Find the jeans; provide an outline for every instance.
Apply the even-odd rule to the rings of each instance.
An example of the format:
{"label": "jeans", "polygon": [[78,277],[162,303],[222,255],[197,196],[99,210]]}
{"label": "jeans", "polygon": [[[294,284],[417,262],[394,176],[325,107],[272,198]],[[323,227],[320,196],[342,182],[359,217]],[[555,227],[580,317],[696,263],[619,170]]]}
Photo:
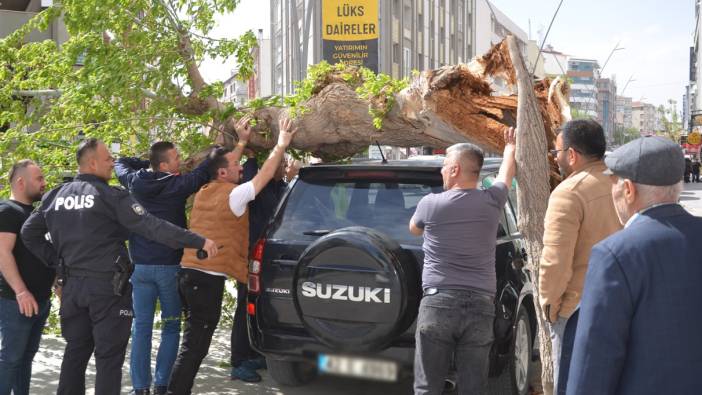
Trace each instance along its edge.
{"label": "jeans", "polygon": [[132,328],[132,335],[130,373],[134,389],[150,389],[152,379],[151,372],[151,360],[152,334],[156,301],[160,301],[162,327],[161,332],[161,339],[156,359],[154,383],[157,386],[167,386],[171,371],[177,355],[180,337],[181,302],[178,292],[177,276],[180,269],[180,265],[136,265],[132,277],[134,318]]}
{"label": "jeans", "polygon": [[246,311],[247,297],[247,285],[243,283],[237,282],[237,301],[231,335],[231,363],[234,368],[239,367],[242,362],[261,356],[252,349],[248,335]]}
{"label": "jeans", "polygon": [[181,348],[169,380],[168,395],[187,395],[191,393],[195,377],[203,360],[208,353],[209,347],[216,327],[220,319],[225,281],[226,277],[209,274],[191,269],[182,269],[179,275],[179,290],[185,314],[185,323]]}
{"label": "jeans", "polygon": [[562,337],[559,365],[559,370],[557,378],[554,379],[554,393],[561,395],[565,395],[567,390],[567,385],[574,344],[579,314],[579,307],[573,313],[567,320],[564,330],[563,339]]}
{"label": "jeans", "polygon": [[122,369],[129,339],[133,313],[132,308],[131,284],[121,296],[115,296],[111,280],[76,276],[69,276],[63,288],[60,312],[62,334],[66,342],[61,369],[57,395],[78,395],[85,394],[85,372],[91,356],[94,351],[96,368],[95,383],[95,394],[104,395],[119,395],[121,391]]}
{"label": "jeans", "polygon": [[560,366],[561,351],[564,333],[568,319],[563,317],[559,316],[555,323],[545,323],[548,329],[550,334],[552,349],[553,374],[554,380],[554,389],[558,389],[558,382]]}
{"label": "jeans", "polygon": [[50,306],[50,300],[38,302],[39,313],[29,318],[19,313],[18,303],[12,299],[0,298],[0,395],[9,395],[12,390],[15,395],[29,395],[29,390],[33,359],[39,348],[42,332],[49,314]]}
{"label": "jeans", "polygon": [[417,322],[416,339],[414,387],[415,395],[440,395],[444,387],[444,382],[449,370],[452,355],[455,359],[457,374],[457,388],[459,394],[482,394],[486,393],[489,364],[489,352],[494,339],[493,326],[495,314],[494,297],[466,290],[440,290],[439,293],[424,296],[421,300]]}

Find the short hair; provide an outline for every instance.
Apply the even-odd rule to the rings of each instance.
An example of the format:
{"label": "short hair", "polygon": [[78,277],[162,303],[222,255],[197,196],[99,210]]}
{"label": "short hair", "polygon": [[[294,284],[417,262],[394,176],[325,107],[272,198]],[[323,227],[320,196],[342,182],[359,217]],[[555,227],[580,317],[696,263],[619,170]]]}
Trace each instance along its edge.
{"label": "short hair", "polygon": [[173,143],[167,141],[155,142],[150,148],[149,155],[149,160],[151,168],[155,171],[157,171],[160,164],[167,161],[166,154],[169,150],[176,148]]}
{"label": "short hair", "polygon": [[[637,193],[642,202],[647,205],[668,202],[677,202],[684,188],[682,180],[674,184],[661,186],[634,183]],[[619,177],[617,183],[620,185],[624,183],[625,178]]]}
{"label": "short hair", "polygon": [[484,163],[484,154],[482,149],[475,145],[470,143],[460,143],[450,146],[446,151],[447,155],[454,155],[464,171],[469,163],[472,163],[475,167],[469,171],[478,176]]}
{"label": "short hair", "polygon": [[225,155],[233,151],[227,148],[221,147],[217,147],[212,150],[208,156],[210,161],[207,168],[208,173],[211,179],[216,179],[219,169],[229,167],[229,162]]}
{"label": "short hair", "polygon": [[8,176],[9,182],[11,185],[18,176],[19,178],[19,173],[31,165],[36,165],[36,163],[29,159],[23,159],[13,164],[10,170]]}
{"label": "short hair", "polygon": [[88,138],[81,141],[76,152],[76,159],[78,164],[80,165],[84,157],[90,153],[94,153],[97,149],[98,145],[102,142],[96,138]]}
{"label": "short hair", "polygon": [[603,129],[599,123],[592,119],[577,119],[567,122],[562,129],[563,149],[573,148],[574,150],[587,157],[598,159],[603,159],[606,149],[606,141]]}

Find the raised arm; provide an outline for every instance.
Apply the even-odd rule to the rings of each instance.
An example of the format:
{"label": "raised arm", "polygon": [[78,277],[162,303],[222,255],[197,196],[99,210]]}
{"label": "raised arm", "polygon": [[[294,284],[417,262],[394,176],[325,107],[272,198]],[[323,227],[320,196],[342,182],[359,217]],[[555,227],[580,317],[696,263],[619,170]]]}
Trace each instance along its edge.
{"label": "raised arm", "polygon": [[267,160],[266,160],[256,176],[252,180],[255,191],[255,195],[259,193],[273,177],[281,162],[284,156],[285,151],[291,142],[297,130],[292,128],[292,121],[288,118],[279,120],[279,132],[278,141],[276,145],[272,150]]}
{"label": "raised arm", "polygon": [[136,172],[142,169],[148,168],[150,164],[149,161],[142,160],[134,157],[122,157],[117,160],[114,165],[115,173],[121,185],[129,189],[130,187]]}
{"label": "raised arm", "polygon": [[509,190],[512,186],[512,181],[516,173],[516,161],[515,157],[516,145],[516,133],[515,129],[510,127],[505,129],[504,134],[505,147],[503,153],[503,160],[496,178],[496,182],[503,182]]}

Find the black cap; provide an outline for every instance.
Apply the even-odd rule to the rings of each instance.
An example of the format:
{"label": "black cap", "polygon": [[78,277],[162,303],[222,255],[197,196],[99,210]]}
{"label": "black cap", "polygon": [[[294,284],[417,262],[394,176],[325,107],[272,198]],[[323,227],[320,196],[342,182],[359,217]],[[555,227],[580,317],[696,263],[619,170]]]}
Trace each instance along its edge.
{"label": "black cap", "polygon": [[639,184],[659,186],[666,186],[676,184],[682,180],[685,167],[685,162],[681,147],[669,139],[658,136],[645,136],[632,141],[620,147],[605,157],[605,163],[608,168],[604,173],[617,175],[621,178],[628,179]]}

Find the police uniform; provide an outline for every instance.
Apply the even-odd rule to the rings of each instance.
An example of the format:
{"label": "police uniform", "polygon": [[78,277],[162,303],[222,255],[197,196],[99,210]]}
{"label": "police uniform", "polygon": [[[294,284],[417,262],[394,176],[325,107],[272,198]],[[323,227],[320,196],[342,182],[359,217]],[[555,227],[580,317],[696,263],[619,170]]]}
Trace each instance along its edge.
{"label": "police uniform", "polygon": [[22,228],[21,236],[26,246],[48,265],[63,261],[66,270],[60,310],[62,333],[67,342],[60,375],[58,394],[84,394],[86,366],[94,350],[97,370],[95,394],[120,394],[122,369],[132,321],[131,285],[118,296],[113,289],[113,277],[117,270],[116,259],[128,259],[125,241],[131,231],[173,248],[202,248],[206,241],[202,237],[149,214],[124,189],[112,187],[99,177],[81,173],[73,181],[57,187],[44,196],[41,207],[31,215]]}

